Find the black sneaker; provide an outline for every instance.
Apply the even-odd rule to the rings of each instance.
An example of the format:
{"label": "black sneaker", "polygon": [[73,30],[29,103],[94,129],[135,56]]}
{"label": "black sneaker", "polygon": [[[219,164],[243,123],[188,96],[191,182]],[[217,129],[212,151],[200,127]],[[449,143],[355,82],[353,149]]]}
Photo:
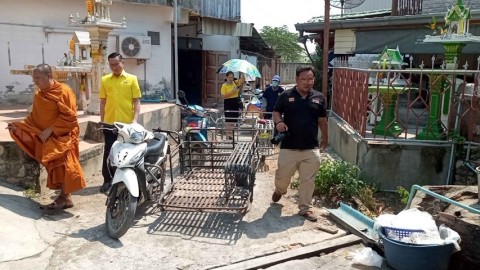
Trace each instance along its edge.
{"label": "black sneaker", "polygon": [[100,192],[103,193],[107,193],[110,189],[112,185],[111,182],[104,182],[100,189]]}

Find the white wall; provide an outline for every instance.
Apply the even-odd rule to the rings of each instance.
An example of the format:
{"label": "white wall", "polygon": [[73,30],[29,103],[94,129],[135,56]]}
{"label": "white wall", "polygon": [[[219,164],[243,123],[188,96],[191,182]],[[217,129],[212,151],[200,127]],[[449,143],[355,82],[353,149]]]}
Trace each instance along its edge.
{"label": "white wall", "polygon": [[337,54],[352,54],[352,53],[355,49],[356,42],[355,38],[355,34],[353,30],[351,29],[339,29],[335,31],[335,36],[334,53]]}
{"label": "white wall", "polygon": [[[113,4],[118,10],[111,10],[116,14],[123,14],[127,19],[127,29],[115,31],[121,35],[147,35],[147,31],[151,31],[160,32],[160,45],[151,45],[151,53],[152,57],[146,61],[146,80],[152,86],[158,86],[160,82],[165,83],[167,88],[171,91],[173,87],[172,60],[172,55],[173,51],[171,39],[172,34],[171,29],[173,9],[171,7],[123,4]],[[137,65],[137,60],[133,59],[125,59],[125,69],[130,73],[137,75],[139,80],[145,79],[144,64]],[[114,47],[110,49],[114,52]]]}
{"label": "white wall", "polygon": [[[56,65],[57,61],[62,58],[64,52],[68,52],[68,40],[72,37],[73,31],[82,29],[68,26],[68,15],[80,13],[80,18],[86,14],[84,0],[23,0],[19,1],[9,0],[1,0],[0,7],[0,96],[2,100],[6,85],[15,85],[14,91],[18,93],[26,89],[31,82],[31,78],[27,76],[9,74],[11,69],[23,69],[24,65],[34,65],[42,63],[42,43],[44,47],[45,64]],[[153,31],[160,32],[160,46],[152,45],[152,58],[146,62],[147,74],[147,80],[152,86],[163,80],[171,90],[172,76],[172,63],[171,26],[173,8],[162,6],[135,5],[115,2],[111,9],[112,22],[120,22],[122,17],[127,18],[127,28],[115,30],[111,32],[107,54],[116,50],[117,35],[147,35],[147,31]],[[126,60],[125,68],[127,72],[137,75],[141,80],[145,77],[143,64],[137,65],[137,60]],[[8,42],[10,46],[10,52],[11,66],[8,60]]]}
{"label": "white wall", "polygon": [[203,50],[220,51],[226,51],[230,53],[230,58],[240,58],[240,42],[238,37],[226,36],[217,35],[213,36],[205,35],[203,37]]}

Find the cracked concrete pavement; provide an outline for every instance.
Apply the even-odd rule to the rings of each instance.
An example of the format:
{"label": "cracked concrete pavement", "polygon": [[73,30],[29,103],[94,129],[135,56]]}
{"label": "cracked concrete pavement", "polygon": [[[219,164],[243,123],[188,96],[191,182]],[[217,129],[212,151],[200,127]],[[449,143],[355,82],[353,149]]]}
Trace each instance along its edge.
{"label": "cracked concrete pavement", "polygon": [[[200,212],[158,211],[151,207],[144,207],[137,216],[134,226],[118,241],[109,238],[105,232],[105,195],[97,193],[101,182],[100,177],[90,177],[98,180],[87,183],[87,188],[73,195],[75,208],[53,212],[44,212],[38,207],[38,203],[48,203],[57,195],[53,192],[34,199],[27,199],[19,188],[0,182],[0,240],[0,269],[174,269],[210,269],[240,261],[288,250],[345,235],[345,231],[339,229],[336,234],[331,234],[315,229],[319,222],[327,222],[325,209],[315,208],[320,217],[317,223],[310,222],[297,215],[296,191],[291,191],[277,203],[271,202],[275,161],[270,157],[269,163],[270,171],[257,174],[254,200],[250,211],[244,216],[237,214]],[[328,158],[328,153],[321,153]]]}

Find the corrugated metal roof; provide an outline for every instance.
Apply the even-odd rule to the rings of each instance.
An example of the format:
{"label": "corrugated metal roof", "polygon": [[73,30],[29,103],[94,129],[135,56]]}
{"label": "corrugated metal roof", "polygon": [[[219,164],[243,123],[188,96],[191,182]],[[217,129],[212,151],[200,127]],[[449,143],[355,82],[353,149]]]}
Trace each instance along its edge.
{"label": "corrugated metal roof", "polygon": [[[241,15],[241,0],[178,0],[178,7],[188,9],[200,14],[201,16],[237,22],[240,21]],[[116,1],[134,4],[153,5],[172,6],[172,0],[118,0]]]}
{"label": "corrugated metal roof", "polygon": [[240,0],[201,0],[201,15],[207,17],[217,18],[225,20],[234,21],[240,21],[241,15]]}
{"label": "corrugated metal roof", "polygon": [[[351,8],[348,8],[344,9],[344,13],[351,13],[364,11],[373,10],[388,9],[392,8],[392,0],[364,0],[359,6]],[[427,0],[423,0],[421,1],[425,1]]]}
{"label": "corrugated metal roof", "polygon": [[[391,9],[382,9],[380,10],[365,11],[359,12],[346,14],[340,15],[342,14],[333,14],[330,16],[330,20],[338,20],[347,19],[360,18],[376,16],[383,15],[390,15],[391,13]],[[324,21],[324,16],[317,16],[319,17],[314,17],[311,19],[307,21],[307,23],[322,22]]]}
{"label": "corrugated metal roof", "polygon": [[[382,28],[397,28],[400,26],[415,26],[427,24],[431,20],[432,16],[436,17],[437,21],[442,19],[446,13],[436,13],[434,14],[426,14],[402,16],[387,16],[363,18],[354,18],[338,20],[330,20],[330,30],[343,29],[357,29],[373,28],[377,29]],[[313,33],[318,33],[323,31],[324,27],[324,21],[320,21],[318,22],[312,22],[299,24],[295,24],[296,31],[301,31]],[[476,11],[472,11],[472,17],[480,16],[480,10]]]}
{"label": "corrugated metal roof", "polygon": [[209,35],[219,35],[238,36],[238,37],[245,36],[252,36],[252,24],[250,23],[230,22],[226,22],[221,20],[209,18],[202,18],[202,34]]}

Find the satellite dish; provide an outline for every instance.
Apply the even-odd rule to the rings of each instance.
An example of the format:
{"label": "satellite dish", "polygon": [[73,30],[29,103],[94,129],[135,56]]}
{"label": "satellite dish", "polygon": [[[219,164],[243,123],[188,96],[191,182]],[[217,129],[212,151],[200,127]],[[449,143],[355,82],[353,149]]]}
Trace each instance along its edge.
{"label": "satellite dish", "polygon": [[343,18],[343,10],[345,9],[349,9],[357,7],[361,5],[366,0],[331,0],[330,2],[330,6],[335,7],[341,9],[341,15]]}

